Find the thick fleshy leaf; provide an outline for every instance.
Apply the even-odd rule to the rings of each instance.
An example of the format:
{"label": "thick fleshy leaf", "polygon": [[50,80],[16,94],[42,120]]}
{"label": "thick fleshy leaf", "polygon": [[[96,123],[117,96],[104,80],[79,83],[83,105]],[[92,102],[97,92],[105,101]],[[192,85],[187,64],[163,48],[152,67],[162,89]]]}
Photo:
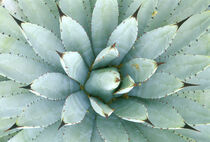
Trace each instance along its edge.
{"label": "thick fleshy leaf", "polygon": [[93,131],[94,126],[94,122],[95,118],[94,120],[95,114],[94,116],[93,112],[89,112],[85,117],[83,121],[81,123],[69,126],[64,126],[63,141],[64,142],[91,142],[92,131]]}
{"label": "thick fleshy leaf", "polygon": [[[164,130],[155,128],[148,127],[143,125],[138,125],[138,124],[136,125],[138,128],[142,133],[147,140],[148,138],[148,141],[155,142],[168,142],[166,141],[175,142],[186,142],[184,138],[178,135],[173,131]],[[151,135],[152,133],[152,137]]]}
{"label": "thick fleshy leaf", "polygon": [[130,122],[126,121],[122,121],[123,124],[125,129],[126,129],[127,132],[129,137],[129,142],[148,142],[148,138],[147,140],[145,137],[142,133],[138,128],[138,127],[135,126],[135,123]]}
{"label": "thick fleshy leaf", "polygon": [[59,11],[57,5],[57,1],[59,0],[42,0],[44,1],[46,6],[50,9],[51,15],[52,13],[55,17],[59,16]]}
{"label": "thick fleshy leaf", "polygon": [[9,142],[19,142],[17,141],[24,142],[33,142],[33,139],[37,138],[35,137],[37,136],[45,129],[43,128],[39,128],[37,129],[25,129],[21,131],[8,141]]}
{"label": "thick fleshy leaf", "polygon": [[35,101],[27,105],[23,110],[16,123],[19,126],[24,126],[35,127],[35,126],[39,127],[48,126],[54,123],[59,120],[61,115],[62,109],[64,102],[62,101],[51,101],[46,99],[42,99],[40,98]]}
{"label": "thick fleshy leaf", "polygon": [[102,67],[106,67],[108,65],[115,59],[120,56],[120,55],[116,47],[115,48],[115,44],[113,45],[108,47],[102,50],[97,56],[93,64],[93,69]]}
{"label": "thick fleshy leaf", "polygon": [[159,67],[159,71],[163,71],[166,72],[171,73],[177,77],[184,79],[197,73],[201,71],[210,64],[210,58],[209,56],[195,55],[189,55],[179,54],[181,55],[171,56],[167,59],[166,63],[162,65]]}
{"label": "thick fleshy leaf", "polygon": [[19,94],[11,94],[6,97],[1,98],[0,101],[0,118],[12,118],[16,117],[21,113],[23,108],[28,104],[29,104],[33,101],[37,99],[37,97],[31,93],[23,93]]}
{"label": "thick fleshy leaf", "polygon": [[79,91],[79,92],[74,93],[69,96],[66,100],[65,104],[63,108],[62,115],[62,120],[66,123],[70,125],[77,124],[75,123],[80,123],[84,118],[86,114],[87,113],[90,106],[90,101],[89,103],[88,97],[83,91]]}
{"label": "thick fleshy leaf", "polygon": [[138,25],[137,21],[135,17],[130,17],[126,19],[112,32],[112,33],[109,39],[107,47],[108,46],[112,46],[110,45],[116,44],[116,48],[117,48],[120,54],[120,57],[116,59],[113,63],[113,64],[117,64],[117,65],[121,63],[121,62],[125,56],[129,51],[133,45],[137,38],[138,26]]}
{"label": "thick fleshy leaf", "polygon": [[13,54],[20,55],[30,58],[32,58],[40,60],[40,58],[35,54],[34,50],[30,47],[28,43],[25,42],[25,43],[19,39],[17,39],[13,37],[3,34],[0,33],[0,53],[9,53]]}
{"label": "thick fleshy leaf", "polygon": [[17,83],[13,81],[7,80],[9,81],[4,81],[0,82],[0,98],[11,96],[12,94],[16,94],[26,92],[28,92],[23,89],[19,87],[23,86],[22,85],[22,84]]}
{"label": "thick fleshy leaf", "polygon": [[0,32],[3,34],[9,35],[16,38],[21,40],[26,41],[23,35],[22,34],[20,29],[18,25],[12,17],[8,12],[8,11],[1,6],[0,7],[0,20],[1,18],[0,27]]}
{"label": "thick fleshy leaf", "polygon": [[202,71],[198,73],[193,76],[190,77],[185,80],[188,82],[194,84],[199,84],[200,88],[201,86],[205,87],[209,87],[210,85],[210,75],[209,77],[210,71],[210,66],[207,67]]}
{"label": "thick fleshy leaf", "polygon": [[84,30],[85,29],[89,36],[90,36],[91,13],[91,6],[89,0],[76,0],[78,1],[72,0],[60,0],[59,2],[59,6],[63,13],[64,13],[72,18],[77,21],[78,21],[79,24],[83,26]]}
{"label": "thick fleshy leaf", "polygon": [[18,1],[14,0],[3,0],[2,2],[2,6],[6,8],[9,12],[10,14],[16,18],[21,21],[27,21],[28,19],[24,14],[20,7],[19,8]]}
{"label": "thick fleshy leaf", "polygon": [[119,14],[118,9],[118,5],[117,0],[97,0],[93,11],[91,27],[92,35],[93,48],[96,55],[102,50],[105,48],[109,37],[118,24],[118,16]]}
{"label": "thick fleshy leaf", "polygon": [[92,135],[91,142],[106,142],[102,139],[101,135],[100,135],[98,130],[96,126],[95,126],[93,130]]}
{"label": "thick fleshy leaf", "polygon": [[140,123],[147,119],[147,110],[143,104],[132,99],[126,99],[128,100],[122,99],[120,99],[118,100],[112,104],[111,103],[111,108],[112,106],[115,110],[114,113],[119,117],[125,120],[135,122],[140,122]]}
{"label": "thick fleshy leaf", "polygon": [[64,52],[64,48],[61,42],[55,35],[55,34],[44,28],[34,24],[28,23],[23,23],[21,25],[28,40],[32,46],[35,52],[43,59],[50,64],[58,68],[60,68],[61,67],[59,59],[59,55],[55,51]]}
{"label": "thick fleshy leaf", "polygon": [[30,85],[30,91],[39,96],[41,96],[50,99],[54,100],[63,99],[65,98],[72,93],[78,90],[79,90],[79,86],[76,82],[72,80],[67,76],[60,73],[48,73],[41,76],[37,79],[33,81]]}
{"label": "thick fleshy leaf", "polygon": [[147,109],[148,113],[148,117],[152,124],[157,127],[162,128],[180,128],[184,126],[185,125],[184,120],[181,116],[175,109],[170,106],[166,104],[161,102],[162,101],[152,100],[145,100],[144,103]]}
{"label": "thick fleshy leaf", "polygon": [[24,57],[19,56],[10,54],[0,54],[0,74],[9,78],[13,80],[15,80],[22,83],[29,83],[41,75],[52,70],[53,71],[52,67],[48,65],[35,60]]}
{"label": "thick fleshy leaf", "polygon": [[178,6],[172,11],[169,19],[167,20],[169,24],[174,23],[180,22],[181,21],[192,15],[197,14],[195,13],[200,13],[202,11],[206,10],[207,6],[208,4],[209,6],[210,1],[208,0],[198,0],[200,1],[194,0],[186,0],[182,1],[183,0],[179,1]]}
{"label": "thick fleshy leaf", "polygon": [[[162,98],[161,101],[167,102],[169,104],[175,107],[182,116],[187,123],[190,124],[205,124],[210,122],[210,110],[207,108],[206,108],[200,104],[195,101],[195,102],[186,96],[184,97],[179,97],[183,94],[179,93],[181,94],[178,93],[178,96],[169,96],[165,98]],[[188,109],[185,109],[186,108]]]}
{"label": "thick fleshy leaf", "polygon": [[114,93],[115,89],[119,86],[120,82],[120,75],[117,69],[115,68],[107,68],[103,69],[97,70],[91,72],[90,76],[85,85],[85,87],[86,91],[92,95],[101,97],[102,98],[106,100],[104,101],[109,101],[112,97],[112,93]]}
{"label": "thick fleshy leaf", "polygon": [[[152,14],[150,15],[153,16],[148,18],[150,18],[148,22],[147,23],[147,27],[143,30],[145,31],[149,31],[157,28],[160,27],[164,26],[168,24],[167,20],[171,17],[171,13],[176,9],[180,1],[181,0],[158,0],[158,4],[157,2],[155,9],[152,10],[154,10]],[[141,19],[138,20],[141,21]],[[177,22],[172,22],[175,23]]]}
{"label": "thick fleshy leaf", "polygon": [[60,56],[60,61],[65,71],[69,77],[77,81],[83,85],[85,82],[88,75],[88,68],[85,63],[83,59],[79,53],[77,52],[65,52],[63,53],[58,53]]}
{"label": "thick fleshy leaf", "polygon": [[129,7],[133,1],[134,0],[118,0],[119,14],[119,21],[120,23],[123,19],[124,21],[124,18],[126,14],[126,12]]}
{"label": "thick fleshy leaf", "polygon": [[117,95],[128,93],[131,89],[132,90],[135,85],[136,85],[133,79],[128,75],[124,78],[123,79],[122,84],[121,85],[119,89],[120,90],[118,90],[114,93]]}
{"label": "thick fleshy leaf", "polygon": [[139,82],[143,82],[150,78],[155,72],[157,70],[157,66],[158,66],[156,62],[153,60],[142,58],[136,58],[134,59],[133,59],[129,61],[124,64],[123,65],[121,69],[122,74],[123,76],[130,75],[132,79],[133,78],[136,83]]}
{"label": "thick fleshy leaf", "polygon": [[61,36],[63,44],[64,44],[67,51],[76,51],[80,53],[88,65],[91,66],[92,63],[94,59],[94,55],[93,52],[89,38],[87,34],[81,25],[71,18],[69,17],[64,16],[62,17],[61,28]]}
{"label": "thick fleshy leaf", "polygon": [[[177,32],[176,36],[172,43],[171,47],[167,50],[167,52],[162,55],[163,57],[168,55],[172,55],[174,54],[181,49],[187,45],[192,41],[196,40],[200,35],[207,30],[210,24],[210,20],[209,15],[210,17],[210,12],[208,11],[204,12],[200,13],[202,14],[198,14],[194,15],[191,17],[182,25],[181,26]],[[161,58],[162,61],[166,60],[166,58]]]}
{"label": "thick fleshy leaf", "polygon": [[31,0],[18,0],[18,3],[20,7],[23,11],[24,15],[26,15],[29,21],[32,23],[40,25],[43,27],[45,27],[49,30],[56,34],[59,38],[60,34],[59,25],[59,16],[58,9],[56,10],[57,12],[57,14],[50,12],[55,10],[56,9],[51,9],[50,5],[51,6],[52,4],[50,3],[55,3],[55,1],[51,0],[47,2],[45,2],[42,0],[35,0],[37,1]]}
{"label": "thick fleshy leaf", "polygon": [[126,60],[138,57],[151,59],[155,59],[159,56],[168,48],[174,37],[177,29],[177,26],[173,25],[170,25],[166,26],[156,29],[145,34],[137,40],[134,46],[131,50],[126,57],[128,59]]}
{"label": "thick fleshy leaf", "polygon": [[127,133],[125,129],[119,119],[115,117],[113,118],[114,117],[109,117],[108,119],[98,116],[97,115],[96,122],[96,126],[98,129],[99,133],[106,142],[129,142],[128,134]]}
{"label": "thick fleshy leaf", "polygon": [[179,93],[176,94],[179,95],[181,97],[186,97],[192,100],[193,100],[198,103],[210,109],[210,97],[209,92],[210,94],[210,89],[205,89],[207,90],[197,90],[187,91],[183,91]]}
{"label": "thick fleshy leaf", "polygon": [[131,96],[135,96],[143,98],[161,98],[172,94],[180,90],[184,87],[184,83],[180,80],[177,78],[173,76],[168,74],[169,73],[157,73],[153,75],[148,81],[144,83],[139,87],[135,87],[129,94]]}
{"label": "thick fleshy leaf", "polygon": [[210,32],[206,32],[206,33],[200,36],[197,40],[193,41],[187,46],[186,46],[182,49],[181,53],[191,54],[202,55],[210,56]]}
{"label": "thick fleshy leaf", "polygon": [[103,102],[96,98],[92,97],[88,98],[90,99],[90,102],[92,107],[95,111],[96,112],[100,115],[104,117],[108,117],[112,114],[114,110],[107,105],[103,103]]}
{"label": "thick fleshy leaf", "polygon": [[63,142],[62,139],[63,141],[62,136],[62,131],[58,129],[60,124],[60,121],[57,122],[47,127],[42,131],[41,131],[39,135],[35,136],[37,137],[33,139],[33,142],[50,142],[48,141],[53,142]]}
{"label": "thick fleshy leaf", "polygon": [[130,1],[131,0],[127,0],[129,4],[125,13],[123,16],[123,20],[124,19],[132,15],[136,12],[139,12],[137,11],[141,8],[141,4],[146,0],[132,0],[131,4]]}
{"label": "thick fleshy leaf", "polygon": [[144,1],[141,6],[137,15],[138,23],[138,35],[140,36],[144,33],[146,28],[147,28],[148,23],[152,16],[155,11],[155,7],[157,6],[158,0],[144,0]]}

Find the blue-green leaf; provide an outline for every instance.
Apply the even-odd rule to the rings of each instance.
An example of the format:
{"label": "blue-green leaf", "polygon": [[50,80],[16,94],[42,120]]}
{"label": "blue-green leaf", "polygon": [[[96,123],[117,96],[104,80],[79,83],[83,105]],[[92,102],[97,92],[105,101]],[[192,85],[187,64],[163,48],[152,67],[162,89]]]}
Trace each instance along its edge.
{"label": "blue-green leaf", "polygon": [[168,142],[166,141],[175,142],[186,142],[184,138],[178,135],[173,131],[165,130],[154,128],[149,127],[142,125],[138,125],[138,124],[136,125],[138,128],[142,133],[148,141],[155,142]]}
{"label": "blue-green leaf", "polygon": [[[178,93],[177,96],[173,95],[174,96],[169,96],[165,98],[162,98],[161,101],[163,101],[175,107],[182,116],[187,123],[190,124],[205,124],[210,122],[210,110],[201,104],[196,102],[196,101],[190,99],[188,96],[182,97],[182,93]],[[186,108],[188,109],[183,109]]]}
{"label": "blue-green leaf", "polygon": [[91,8],[90,1],[88,0],[76,0],[78,1],[72,0],[60,0],[59,2],[59,6],[63,13],[64,13],[74,19],[74,20],[78,21],[79,24],[83,26],[84,30],[85,29],[89,36],[90,36],[91,13]]}
{"label": "blue-green leaf", "polygon": [[104,117],[108,117],[113,113],[114,109],[110,108],[108,105],[103,103],[103,102],[96,98],[92,97],[88,98],[90,99],[90,102],[92,106],[95,111],[95,112]]}
{"label": "blue-green leaf", "polygon": [[90,76],[85,85],[85,87],[86,91],[92,95],[101,97],[102,98],[106,100],[104,101],[109,101],[112,97],[112,95],[117,87],[119,86],[120,82],[120,75],[117,69],[115,68],[104,68],[106,69],[102,69],[96,70],[91,72]]}
{"label": "blue-green leaf", "polygon": [[87,113],[90,106],[90,103],[87,96],[83,91],[79,91],[79,92],[74,93],[69,96],[66,100],[65,104],[63,108],[62,115],[62,120],[69,125],[71,125],[79,123],[83,120],[86,114]]}
{"label": "blue-green leaf", "polygon": [[21,9],[18,4],[18,1],[14,0],[3,0],[1,4],[3,6],[8,10],[10,14],[16,18],[21,21],[26,21],[28,20],[27,17],[26,17]]}
{"label": "blue-green leaf", "polygon": [[134,59],[133,59],[129,61],[124,64],[123,65],[121,69],[122,74],[123,76],[130,75],[132,79],[133,78],[136,83],[139,82],[143,82],[147,80],[154,74],[157,69],[157,63],[153,60],[142,58],[136,58]]}
{"label": "blue-green leaf", "polygon": [[28,23],[23,23],[21,25],[28,40],[32,46],[34,50],[40,57],[53,66],[54,66],[57,68],[61,68],[61,65],[59,60],[59,56],[56,52],[56,51],[63,52],[65,51],[63,46],[61,42],[55,35],[55,34],[44,28],[40,26],[34,24]]}
{"label": "blue-green leaf", "polygon": [[181,79],[184,79],[193,75],[201,71],[205,68],[210,64],[210,57],[208,56],[197,55],[193,55],[179,54],[180,55],[172,56],[168,57],[166,63],[162,65],[159,67],[159,71],[162,71],[170,73]]}
{"label": "blue-green leaf", "polygon": [[45,27],[49,30],[56,34],[59,38],[60,37],[59,22],[59,15],[58,10],[56,7],[57,14],[50,12],[55,10],[56,9],[51,9],[50,5],[52,4],[50,3],[55,3],[55,1],[51,0],[47,2],[45,2],[42,0],[35,0],[37,1],[31,0],[18,0],[18,3],[20,7],[23,11],[24,15],[26,15],[29,21],[32,23],[40,25],[43,27]]}
{"label": "blue-green leaf", "polygon": [[105,48],[109,37],[118,24],[118,16],[119,14],[118,9],[118,5],[117,0],[97,0],[93,12],[92,21],[91,25],[93,26],[91,28],[92,32],[92,36],[93,48],[96,55],[102,50]]}
{"label": "blue-green leaf", "polygon": [[132,99],[126,99],[128,100],[122,99],[120,99],[118,100],[112,104],[111,103],[111,107],[113,107],[115,109],[114,114],[115,114],[122,119],[133,122],[137,122],[140,123],[147,119],[148,118],[147,115],[147,110],[143,104]]}
{"label": "blue-green leaf", "polygon": [[60,61],[65,71],[69,77],[77,81],[83,85],[85,82],[88,75],[88,68],[83,59],[81,55],[77,52],[66,52],[62,53],[58,53],[60,56]]}
{"label": "blue-green leaf", "polygon": [[25,106],[33,101],[34,101],[38,98],[36,96],[29,92],[30,93],[16,93],[12,94],[12,93],[6,97],[1,98],[0,101],[0,118],[11,118],[9,117],[14,118],[21,114],[23,108],[25,108]]}
{"label": "blue-green leaf", "polygon": [[33,81],[33,80],[37,78],[41,75],[47,72],[53,71],[54,69],[50,66],[46,64],[40,62],[36,60],[31,59],[24,57],[19,56],[10,54],[0,54],[0,74],[9,78],[13,80],[15,80],[22,83],[29,83]]}
{"label": "blue-green leaf", "polygon": [[138,26],[137,19],[136,21],[135,17],[130,17],[126,19],[112,32],[112,33],[108,41],[107,47],[108,46],[112,46],[110,45],[116,44],[116,48],[117,48],[120,54],[120,57],[115,60],[114,61],[112,64],[117,64],[117,65],[121,63],[121,62],[125,56],[129,51],[133,45],[137,38]]}
{"label": "blue-green leaf", "polygon": [[16,123],[18,126],[39,127],[45,127],[50,125],[54,123],[60,119],[61,114],[64,101],[51,101],[46,99],[40,98],[27,105],[23,110]]}
{"label": "blue-green leaf", "polygon": [[122,83],[119,89],[119,90],[116,91],[115,94],[118,95],[124,94],[130,92],[128,91],[132,90],[135,85],[136,85],[133,79],[128,75],[127,76],[123,78]]}
{"label": "blue-green leaf", "polygon": [[177,26],[173,25],[168,25],[154,30],[144,34],[137,40],[134,46],[128,54],[127,57],[128,59],[126,60],[138,57],[151,59],[155,59],[161,55],[165,50],[167,50],[175,35],[177,28]]}
{"label": "blue-green leaf", "polygon": [[120,56],[119,52],[115,46],[115,44],[113,45],[108,47],[102,50],[97,56],[93,64],[93,69],[107,66],[108,65],[115,59]]}
{"label": "blue-green leaf", "polygon": [[23,42],[22,39],[20,42],[20,39],[17,39],[13,37],[9,36],[5,34],[0,34],[0,53],[9,53],[17,55],[21,55],[29,58],[32,58],[40,60],[40,59],[35,53],[32,47],[31,48],[27,42]]}
{"label": "blue-green leaf", "polygon": [[127,134],[125,129],[119,119],[115,117],[109,117],[108,119],[98,116],[97,115],[96,122],[96,126],[98,129],[100,134],[104,140],[104,141],[109,142],[129,142],[128,134]]}
{"label": "blue-green leaf", "polygon": [[157,127],[162,128],[180,128],[184,126],[185,125],[184,120],[180,114],[172,107],[171,106],[161,102],[162,101],[152,100],[145,100],[144,103],[147,109],[148,115],[148,117],[152,124]]}
{"label": "blue-green leaf", "polygon": [[71,18],[69,17],[64,16],[62,17],[61,26],[61,37],[65,47],[67,51],[76,51],[80,53],[88,65],[91,66],[92,62],[93,64],[94,56],[93,52],[89,38],[87,34],[81,25]]}
{"label": "blue-green leaf", "polygon": [[0,7],[0,20],[1,18],[0,27],[0,32],[3,34],[9,35],[16,38],[24,41],[24,42],[26,41],[24,37],[21,32],[21,30],[18,25],[6,9],[4,9],[1,5]]}
{"label": "blue-green leaf", "polygon": [[63,138],[63,142],[91,142],[92,130],[93,132],[95,116],[93,113],[94,112],[91,112],[87,113],[87,114],[82,122],[78,124],[68,126],[64,126]]}
{"label": "blue-green leaf", "polygon": [[[162,58],[168,55],[173,55],[178,51],[185,47],[185,46],[190,44],[190,42],[195,40],[204,32],[207,30],[210,24],[210,20],[209,15],[210,17],[210,12],[208,11],[198,14],[194,15],[187,20],[187,21],[183,23],[177,32],[176,36],[172,43],[171,47],[163,54],[161,60],[164,61],[168,58]],[[196,1],[196,3],[201,3],[197,1]],[[189,0],[186,1],[190,2]],[[182,11],[181,13],[183,13]]]}
{"label": "blue-green leaf", "polygon": [[79,90],[80,89],[78,84],[74,81],[72,80],[67,76],[60,73],[48,73],[41,76],[35,80],[30,84],[30,88],[31,92],[32,92],[37,95],[46,98],[54,100],[63,99],[70,95],[70,93],[72,93]]}
{"label": "blue-green leaf", "polygon": [[173,76],[168,74],[169,73],[157,73],[153,75],[148,81],[144,83],[139,87],[135,87],[129,94],[131,96],[135,96],[143,98],[161,98],[172,94],[180,90],[184,87],[184,83],[179,79]]}

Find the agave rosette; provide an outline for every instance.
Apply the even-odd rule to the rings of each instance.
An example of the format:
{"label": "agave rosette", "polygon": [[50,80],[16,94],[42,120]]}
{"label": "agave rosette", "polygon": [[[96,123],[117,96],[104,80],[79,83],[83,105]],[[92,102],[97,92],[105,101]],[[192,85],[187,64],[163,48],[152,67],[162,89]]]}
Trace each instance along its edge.
{"label": "agave rosette", "polygon": [[188,142],[192,141],[205,142],[209,141],[210,123],[210,37],[209,29],[210,23],[210,14],[208,7],[210,0],[1,0],[0,17],[0,142],[80,142]]}

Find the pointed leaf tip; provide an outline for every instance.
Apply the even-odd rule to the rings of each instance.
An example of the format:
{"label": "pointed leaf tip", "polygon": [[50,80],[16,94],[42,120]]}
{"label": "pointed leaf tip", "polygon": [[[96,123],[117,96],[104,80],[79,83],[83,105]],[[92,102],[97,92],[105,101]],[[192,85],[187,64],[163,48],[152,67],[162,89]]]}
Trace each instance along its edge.
{"label": "pointed leaf tip", "polygon": [[17,128],[21,126],[17,126],[16,122],[15,124],[10,127],[9,129],[5,130],[5,132],[8,132],[9,131]]}
{"label": "pointed leaf tip", "polygon": [[133,17],[136,19],[137,19],[137,16],[139,11],[141,7],[141,4],[137,10],[136,10],[132,16]]}
{"label": "pointed leaf tip", "polygon": [[64,123],[63,119],[59,127],[58,128],[59,131],[64,125],[65,127],[66,123]]}
{"label": "pointed leaf tip", "polygon": [[21,88],[29,90],[31,90],[31,85],[33,84],[28,84],[30,85],[19,87]]}
{"label": "pointed leaf tip", "polygon": [[185,124],[183,128],[188,129],[195,131],[200,132],[200,131],[192,127],[185,122]]}
{"label": "pointed leaf tip", "polygon": [[147,119],[143,121],[153,126],[155,125],[147,118]]}
{"label": "pointed leaf tip", "polygon": [[188,87],[199,86],[199,84],[193,84],[185,82],[183,82],[183,87],[182,88]]}
{"label": "pointed leaf tip", "polygon": [[58,55],[62,58],[63,58],[64,53],[62,53],[58,51],[56,51]]}

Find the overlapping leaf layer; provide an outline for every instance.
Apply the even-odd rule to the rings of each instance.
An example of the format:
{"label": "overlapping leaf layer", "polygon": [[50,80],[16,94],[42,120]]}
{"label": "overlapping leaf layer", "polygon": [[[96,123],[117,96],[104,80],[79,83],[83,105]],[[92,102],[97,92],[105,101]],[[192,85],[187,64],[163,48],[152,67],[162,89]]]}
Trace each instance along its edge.
{"label": "overlapping leaf layer", "polygon": [[0,136],[0,142],[136,142],[210,142],[210,53],[210,13],[209,8],[210,0],[0,0]]}

